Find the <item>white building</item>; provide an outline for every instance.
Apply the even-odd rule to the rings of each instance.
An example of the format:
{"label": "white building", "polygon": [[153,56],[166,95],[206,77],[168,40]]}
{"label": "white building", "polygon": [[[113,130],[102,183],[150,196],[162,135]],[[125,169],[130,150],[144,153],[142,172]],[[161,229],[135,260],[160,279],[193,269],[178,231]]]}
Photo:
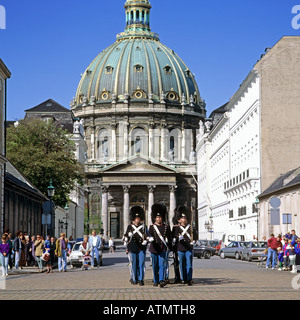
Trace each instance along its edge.
{"label": "white building", "polygon": [[216,238],[221,239],[224,234],[236,236],[243,235],[248,240],[268,234],[270,230],[260,230],[259,219],[268,220],[265,216],[259,218],[257,209],[254,204],[258,195],[269,187],[272,182],[282,174],[299,166],[300,149],[299,82],[300,37],[288,37],[281,38],[272,48],[268,48],[265,53],[250,72],[237,91],[226,105],[214,111],[204,124],[200,123],[200,129],[197,139],[198,201],[199,238]]}
{"label": "white building", "polygon": [[251,71],[239,89],[221,111],[222,116],[218,117],[220,109],[215,111],[205,123],[205,133],[203,124],[198,137],[197,145],[198,179],[199,187],[198,194],[199,238],[210,238],[222,239],[222,235],[242,235],[249,240],[258,235],[257,226],[257,212],[252,208],[260,189],[260,167],[259,144],[260,139],[259,132],[259,112],[260,108],[259,91],[260,77],[255,71]]}

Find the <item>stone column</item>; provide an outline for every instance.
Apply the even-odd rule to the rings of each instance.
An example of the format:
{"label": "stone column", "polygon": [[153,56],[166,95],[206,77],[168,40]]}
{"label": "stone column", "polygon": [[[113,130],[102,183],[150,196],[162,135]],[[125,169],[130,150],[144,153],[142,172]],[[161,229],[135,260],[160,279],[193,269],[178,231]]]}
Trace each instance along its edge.
{"label": "stone column", "polygon": [[90,131],[91,129],[91,161],[94,161],[95,159],[95,128],[93,127],[91,127]]}
{"label": "stone column", "polygon": [[157,186],[151,185],[149,185],[148,188],[148,212],[147,219],[146,223],[148,227],[152,224],[151,215],[151,210],[152,206],[154,203],[154,191],[156,187]]}
{"label": "stone column", "polygon": [[124,130],[123,135],[124,133],[124,159],[128,159],[128,149],[129,151],[128,142],[128,123],[124,123],[123,130]]}
{"label": "stone column", "polygon": [[111,155],[110,160],[115,162],[116,160],[116,125],[112,124],[114,125],[111,125]]}
{"label": "stone column", "polygon": [[107,239],[108,223],[108,188],[110,187],[106,186],[102,186],[102,217],[101,217],[103,224],[104,236],[105,240],[109,240]]}
{"label": "stone column", "polygon": [[149,154],[148,156],[151,160],[154,156],[153,157],[154,143],[154,132],[153,125],[149,124],[149,143],[148,141],[149,147]]}
{"label": "stone column", "polygon": [[176,207],[176,199],[175,192],[177,188],[178,187],[174,185],[170,185],[172,186],[169,186],[170,196],[170,202],[169,215],[169,219],[171,227],[173,226],[172,220],[174,216],[174,212]]}
{"label": "stone column", "polygon": [[130,203],[129,194],[130,186],[128,185],[124,186],[123,187],[124,194],[123,207],[123,229],[124,233],[126,232],[127,228],[127,227],[130,223],[129,210],[130,212]]}
{"label": "stone column", "polygon": [[186,138],[185,129],[183,125],[182,130],[182,157],[181,155],[182,159],[182,162],[186,161]]}
{"label": "stone column", "polygon": [[161,161],[165,162],[166,160],[167,162],[166,153],[166,126],[164,123],[161,128]]}

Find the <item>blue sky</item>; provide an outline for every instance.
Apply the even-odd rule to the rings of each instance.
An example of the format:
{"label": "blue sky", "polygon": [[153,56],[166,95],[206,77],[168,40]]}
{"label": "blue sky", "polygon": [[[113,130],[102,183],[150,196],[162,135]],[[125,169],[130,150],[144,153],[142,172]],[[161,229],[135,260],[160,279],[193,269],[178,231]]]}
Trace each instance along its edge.
{"label": "blue sky", "polygon": [[[16,0],[0,0],[0,5],[4,6],[6,11],[6,30],[0,30],[0,56],[12,73],[12,77],[8,81],[8,120],[16,120],[24,117],[24,111],[50,98],[67,107],[75,94],[82,73],[99,53],[114,42],[116,34],[124,30],[125,26],[124,0],[53,0],[49,1],[33,0],[28,1]],[[300,35],[300,30],[294,30],[291,23],[294,16],[291,9],[296,5],[300,5],[300,0],[218,0],[152,0],[151,23],[152,31],[159,34],[161,42],[171,48],[181,57],[196,76],[201,95],[207,103],[207,115],[230,99],[267,47],[271,47],[284,35]]]}

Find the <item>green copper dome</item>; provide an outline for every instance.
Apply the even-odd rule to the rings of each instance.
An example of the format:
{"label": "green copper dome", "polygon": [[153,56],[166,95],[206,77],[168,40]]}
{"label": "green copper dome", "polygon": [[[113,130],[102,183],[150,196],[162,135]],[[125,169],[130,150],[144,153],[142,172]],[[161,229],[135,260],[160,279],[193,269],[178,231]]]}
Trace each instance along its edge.
{"label": "green copper dome", "polygon": [[188,104],[192,103],[202,106],[202,102],[194,76],[190,70],[175,52],[164,45],[159,40],[159,36],[151,31],[150,26],[150,12],[151,6],[149,1],[145,0],[129,0],[125,3],[126,25],[125,31],[117,35],[117,41],[98,55],[85,71],[82,77],[78,87],[74,104],[79,105],[83,103],[89,103],[91,99],[97,103],[132,99],[151,100],[155,101],[168,100],[175,103]]}

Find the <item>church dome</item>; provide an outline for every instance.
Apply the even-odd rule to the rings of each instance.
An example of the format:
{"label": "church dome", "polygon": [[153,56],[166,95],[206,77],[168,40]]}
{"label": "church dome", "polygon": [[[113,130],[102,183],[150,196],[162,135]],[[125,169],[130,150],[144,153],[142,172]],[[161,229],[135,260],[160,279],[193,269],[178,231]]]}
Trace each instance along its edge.
{"label": "church dome", "polygon": [[101,52],[87,68],[81,78],[73,104],[78,106],[92,101],[97,103],[107,103],[113,101],[123,101],[132,100],[141,101],[143,100],[160,101],[164,100],[176,104],[191,104],[198,105],[203,111],[205,106],[202,100],[193,74],[180,57],[172,50],[161,43],[157,34],[151,32],[150,25],[150,12],[151,6],[149,0],[129,0],[125,3],[126,21],[126,26],[125,31],[117,35],[116,42]]}

